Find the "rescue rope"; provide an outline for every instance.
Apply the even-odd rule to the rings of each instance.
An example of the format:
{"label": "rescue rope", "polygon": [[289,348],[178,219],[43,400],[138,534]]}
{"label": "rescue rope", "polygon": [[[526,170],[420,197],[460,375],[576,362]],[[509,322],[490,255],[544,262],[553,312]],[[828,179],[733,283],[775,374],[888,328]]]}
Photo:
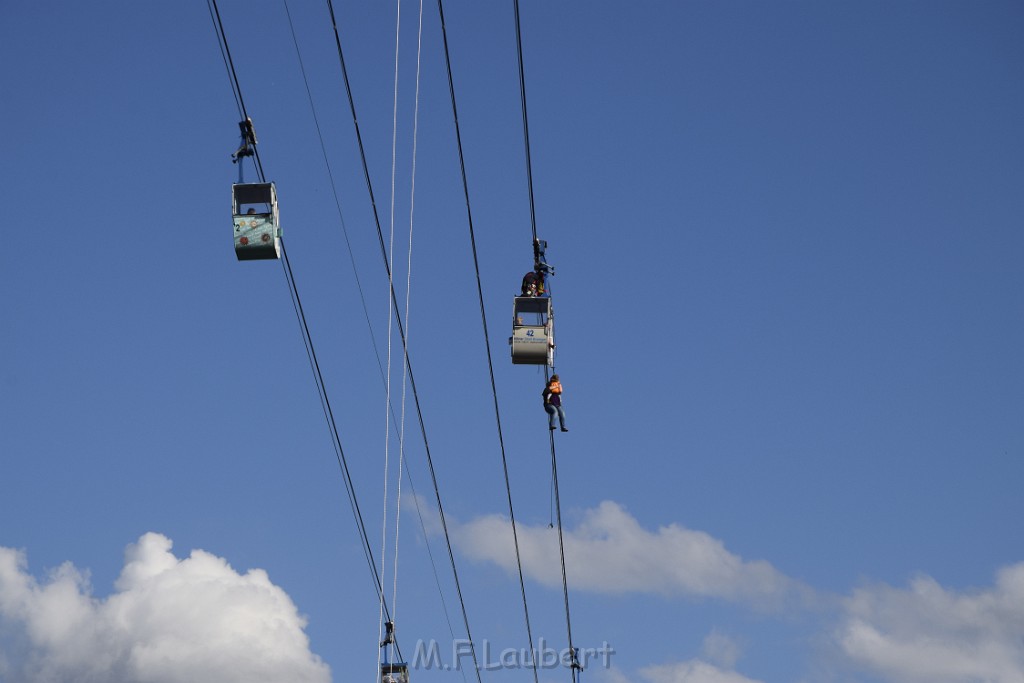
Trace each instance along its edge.
{"label": "rescue rope", "polygon": [[394,576],[392,604],[396,619],[398,607],[397,596],[399,557],[399,531],[401,515],[401,489],[405,450],[405,426],[408,367],[408,355],[411,324],[410,313],[415,193],[418,124],[421,64],[423,0],[420,0],[418,23],[415,101],[413,127],[410,192],[409,235],[407,253],[407,276],[405,298],[405,318],[407,324],[405,342],[403,346],[403,366],[400,427],[399,434],[399,461],[397,481],[394,544]]}
{"label": "rescue rope", "polygon": [[[387,356],[384,457],[384,477],[381,564],[382,570],[385,566],[388,519],[389,457],[390,430],[388,409],[391,403],[392,349],[392,331],[396,302],[393,295],[394,289],[393,267],[394,262],[395,206],[396,172],[397,166],[397,117],[399,86],[400,29],[401,25],[401,0],[396,0],[396,18],[394,63],[393,124],[391,154],[391,176],[390,217],[388,255],[388,309]],[[383,628],[383,601],[379,613],[381,622],[379,628]],[[383,651],[381,648],[378,652],[378,672],[380,669],[380,657]],[[397,564],[394,573],[397,582]]]}
{"label": "rescue rope", "polygon": [[[289,6],[287,0],[283,0],[300,70],[302,75],[327,174],[354,278],[381,380],[383,386],[386,380],[383,363],[370,317],[365,295],[355,262],[353,251],[342,209],[333,172],[327,152],[322,130],[314,103]],[[436,559],[433,552],[411,470],[406,467],[405,474],[412,493],[412,498],[419,523],[421,534],[431,567],[433,577],[448,630],[453,640],[456,638],[449,614],[449,607],[442,587]],[[391,423],[396,431],[400,429],[398,417],[392,403],[390,407]],[[465,682],[466,676],[465,670],[460,670],[461,677]],[[376,575],[376,568],[371,569]],[[404,445],[401,452],[405,454]],[[390,613],[385,616],[390,619]],[[398,653],[401,658],[400,648]]]}
{"label": "rescue rope", "polygon": [[[383,386],[386,381],[383,363],[370,318],[365,295],[358,273],[333,173],[305,69],[301,51],[287,0],[283,0],[285,10],[296,53],[300,71],[302,75],[328,178],[333,194],[336,208],[354,277],[376,360],[381,381]],[[441,606],[448,630],[453,640],[456,638],[449,614],[449,609],[438,571],[436,559],[433,554],[423,513],[411,470],[406,467],[405,474],[412,493],[412,498],[420,526],[420,530],[431,567]],[[378,597],[381,591],[380,579],[363,527],[363,552],[367,557],[371,572],[378,582]],[[391,424],[396,431],[400,430],[399,419],[392,404],[390,408]],[[325,407],[325,395],[321,395],[320,400],[326,416],[329,415],[329,405]],[[335,449],[341,467],[344,462],[343,453],[339,455],[337,445]],[[396,636],[395,641],[399,659],[402,657]],[[385,605],[385,617],[390,620],[392,616]],[[466,681],[466,670],[460,670],[461,678]],[[456,572],[456,588],[460,587]],[[347,477],[346,489],[352,478]],[[307,356],[311,352],[307,345]],[[345,473],[347,464],[341,469]],[[354,501],[350,494],[350,505]],[[354,507],[354,513],[358,508],[357,503]],[[461,588],[458,597],[462,599]],[[361,515],[357,515],[361,525]],[[406,453],[403,445],[402,454]],[[472,647],[471,633],[470,642]]]}
{"label": "rescue rope", "polygon": [[576,652],[573,643],[566,567],[562,520],[557,471],[557,461],[555,445],[554,430],[548,430],[550,444],[551,458],[551,466],[557,524],[562,581],[569,650],[572,657],[571,672],[572,682],[576,683],[579,669],[575,654]]}

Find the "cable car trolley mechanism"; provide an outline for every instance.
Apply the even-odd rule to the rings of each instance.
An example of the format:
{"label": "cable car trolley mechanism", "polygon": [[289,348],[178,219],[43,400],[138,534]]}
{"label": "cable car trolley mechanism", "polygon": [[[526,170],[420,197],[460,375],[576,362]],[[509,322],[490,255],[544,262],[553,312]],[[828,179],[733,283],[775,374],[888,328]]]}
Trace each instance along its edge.
{"label": "cable car trolley mechanism", "polygon": [[405,662],[388,662],[387,652],[390,644],[393,648],[395,643],[394,626],[392,621],[385,622],[386,634],[384,639],[380,644],[381,649],[384,650],[381,668],[380,683],[409,683],[409,675],[408,664]]}
{"label": "cable car trolley mechanism", "polygon": [[545,262],[546,240],[534,240],[534,269],[523,278],[521,295],[514,298],[513,317],[513,333],[509,340],[513,364],[554,365],[553,308],[551,298],[545,287],[547,275],[554,275],[554,268]]}

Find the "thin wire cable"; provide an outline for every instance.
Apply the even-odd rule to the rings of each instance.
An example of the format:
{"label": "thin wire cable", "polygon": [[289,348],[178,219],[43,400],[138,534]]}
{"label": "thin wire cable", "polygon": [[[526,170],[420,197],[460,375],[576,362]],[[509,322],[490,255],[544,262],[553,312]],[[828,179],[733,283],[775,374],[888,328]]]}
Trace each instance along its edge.
{"label": "thin wire cable", "polygon": [[[222,20],[219,11],[216,0],[208,0],[208,5],[211,9],[211,17],[214,21],[215,28],[218,32],[222,49],[222,56],[226,57],[226,65],[230,73],[233,92],[238,106],[241,112],[243,121],[249,119],[236,70],[230,52]],[[254,165],[262,182],[266,182],[258,152],[254,147],[253,152]],[[243,163],[243,159],[239,159],[238,163]]]}
{"label": "thin wire cable", "polygon": [[403,346],[403,365],[401,411],[401,427],[399,433],[399,470],[397,480],[395,524],[394,571],[394,584],[392,598],[392,606],[397,619],[397,600],[399,553],[399,532],[401,517],[401,484],[405,450],[405,422],[407,387],[408,349],[408,336],[411,329],[410,314],[414,220],[419,109],[422,41],[423,0],[419,2],[417,45],[416,76],[415,88],[410,188],[409,235],[407,251],[407,276],[405,298],[405,319],[408,325],[406,342]]}
{"label": "thin wire cable", "polygon": [[520,92],[521,98],[527,179],[531,225],[533,239],[537,240],[537,232],[531,158],[530,149],[525,79],[520,20],[519,1],[514,0],[516,38],[518,59]]}
{"label": "thin wire cable", "polygon": [[[388,467],[390,432],[387,409],[391,403],[392,341],[392,323],[398,302],[390,294],[394,293],[393,272],[393,248],[395,227],[394,223],[396,171],[397,123],[400,38],[401,14],[401,0],[396,0],[396,17],[394,69],[393,122],[392,144],[389,249],[388,288],[389,292],[388,303],[389,308],[388,315],[387,373],[385,423],[384,472],[384,518],[382,522],[382,567],[384,566],[388,517]],[[394,569],[395,580],[397,583],[397,564]],[[381,608],[381,619],[384,612]]]}
{"label": "thin wire cable", "polygon": [[[378,367],[382,385],[386,383],[385,372],[378,348],[366,301],[365,293],[361,284],[335,181],[304,65],[294,25],[287,0],[283,1],[300,69],[306,90],[328,177],[330,183],[352,270]],[[449,614],[449,608],[445,597],[423,514],[413,478],[411,469],[406,468],[405,472],[412,494],[412,498],[421,530],[446,624],[453,639],[455,635]],[[390,405],[390,412],[393,428],[398,432],[401,428],[393,406]],[[405,455],[404,440],[400,449],[403,459]],[[466,680],[465,669],[460,667],[460,675]]]}
{"label": "thin wire cable", "polygon": [[[356,524],[364,554],[379,597],[384,595],[380,575],[374,561],[368,537],[337,426],[326,389],[292,269],[282,236],[281,244],[282,254],[282,266],[310,365],[317,388],[318,394],[331,436],[337,460],[343,476],[343,481]],[[229,71],[236,100],[244,117],[248,118],[237,73],[234,67],[216,0],[208,0],[211,10],[211,16],[221,42],[222,54],[226,56],[225,64]],[[258,151],[254,149],[254,160],[261,182],[266,182]],[[401,659],[401,652],[396,636],[395,649]],[[390,610],[385,602],[383,609],[390,620]]]}
{"label": "thin wire cable", "polygon": [[557,523],[564,602],[567,630],[569,651],[572,657],[571,676],[574,683],[576,683],[578,672],[572,634],[567,576],[559,490],[558,484],[556,451],[554,437],[554,431],[548,430],[550,443],[551,457],[552,480],[554,484],[554,494],[557,517]]}
{"label": "thin wire cable", "polygon": [[[400,51],[401,0],[396,0],[395,70],[394,77],[391,194],[390,256],[393,274],[394,255],[395,220],[397,161],[398,107],[400,63],[399,59]],[[396,607],[399,565],[399,539],[401,482],[404,443],[406,380],[405,376],[407,349],[407,341],[403,346],[403,368],[401,405],[401,416],[399,434],[400,453],[399,458],[395,506],[395,520],[392,605],[397,619],[397,607]],[[407,279],[411,277],[411,271],[407,269],[406,318],[408,322],[408,293],[410,285]],[[389,292],[393,290],[393,278],[389,283]],[[389,297],[389,308],[394,304],[393,300]],[[392,318],[389,310],[389,327]],[[391,371],[389,360],[389,377]]]}
{"label": "thin wire cable", "polygon": [[[455,635],[454,630],[448,612],[448,607],[441,587],[440,578],[430,545],[429,543],[425,542],[425,546],[429,557],[432,570],[442,606],[443,611],[450,634],[454,641]],[[411,469],[406,468],[406,476],[412,491],[411,498],[417,511],[417,515],[420,523],[421,532],[424,539],[429,537],[423,515],[420,506],[420,501],[411,476]],[[466,680],[465,671],[461,666],[459,669],[463,679]]]}
{"label": "thin wire cable", "polygon": [[[434,492],[460,606],[473,660],[477,680],[481,683],[480,668],[456,565],[446,517],[441,499],[439,485],[430,448],[412,366],[411,358],[407,358],[409,377],[409,385],[412,391]],[[369,169],[361,134],[348,75],[332,0],[327,0],[328,7],[335,36],[338,55],[345,88],[354,125],[365,179],[372,207],[384,264],[386,269],[390,270],[380,222],[369,173]],[[404,346],[405,342],[405,334],[401,319],[399,317],[396,321]],[[396,295],[392,287],[391,295],[394,300]]]}
{"label": "thin wire cable", "polygon": [[550,484],[549,503],[549,528],[552,528],[554,525],[554,475],[552,472],[552,476]]}
{"label": "thin wire cable", "polygon": [[302,75],[311,111],[335,204],[355,282],[363,311],[380,375],[383,383],[385,378],[383,363],[379,353],[377,341],[371,321],[364,291],[358,271],[345,219],[342,210],[336,182],[326,149],[326,145],[314,103],[302,56],[287,0],[283,0],[284,5],[295,48],[300,71]]}
{"label": "thin wire cable", "polygon": [[[538,237],[537,232],[531,156],[530,149],[526,91],[519,0],[513,0],[515,13],[515,26],[524,139],[525,154],[532,236],[535,244]],[[576,666],[575,651],[573,644],[567,579],[557,471],[557,462],[553,431],[548,429],[551,450],[552,476],[557,517],[560,557],[568,642],[573,664],[570,668],[572,681],[576,683],[578,670]],[[544,365],[545,381],[549,380],[548,366]],[[549,296],[553,295],[549,289]]]}
{"label": "thin wire cable", "polygon": [[[383,599],[384,592],[380,574],[375,563],[370,545],[369,538],[355,491],[347,459],[342,446],[338,428],[330,403],[295,279],[287,254],[284,240],[282,237],[282,264],[312,371],[329,429],[348,498],[356,521],[363,551],[373,578],[378,596]],[[385,601],[384,608],[385,616],[390,620],[390,610]],[[401,658],[401,652],[396,638],[395,648]]]}
{"label": "thin wire cable", "polygon": [[238,112],[241,119],[245,118],[236,87],[236,81],[232,80],[232,71],[227,54],[225,50],[225,43],[222,39],[222,34],[218,29],[218,16],[220,15],[215,16],[213,5],[208,0],[207,4],[213,26],[218,39],[218,45],[224,64],[235,101]]}
{"label": "thin wire cable", "polygon": [[[452,107],[460,166],[477,288],[478,297],[489,371],[505,484],[516,557],[518,574],[530,651],[535,652],[519,544],[512,497],[508,464],[503,434],[492,352],[488,329],[480,269],[471,206],[466,168],[460,128],[442,0],[438,0],[438,6],[450,96]],[[530,657],[535,682],[539,681],[536,657]]]}

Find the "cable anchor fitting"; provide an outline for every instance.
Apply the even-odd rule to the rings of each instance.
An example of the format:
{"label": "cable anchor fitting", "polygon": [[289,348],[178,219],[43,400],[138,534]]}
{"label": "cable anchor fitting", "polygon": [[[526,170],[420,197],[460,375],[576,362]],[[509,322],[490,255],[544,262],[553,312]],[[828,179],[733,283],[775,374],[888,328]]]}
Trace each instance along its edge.
{"label": "cable anchor fitting", "polygon": [[545,253],[547,246],[547,240],[534,239],[533,247],[534,253],[534,270],[538,275],[542,277],[546,275],[555,275],[554,267],[547,263]]}

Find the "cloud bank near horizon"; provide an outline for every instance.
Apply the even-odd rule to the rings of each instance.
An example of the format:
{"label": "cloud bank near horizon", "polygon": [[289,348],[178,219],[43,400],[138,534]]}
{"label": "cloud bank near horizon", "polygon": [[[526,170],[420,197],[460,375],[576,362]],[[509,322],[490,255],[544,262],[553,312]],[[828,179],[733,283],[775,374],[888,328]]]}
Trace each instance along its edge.
{"label": "cloud bank near horizon", "polygon": [[964,681],[991,681],[995,683],[1024,683],[1024,562],[998,570],[993,586],[983,589],[956,591],[944,588],[930,576],[920,575],[905,590],[880,584],[857,588],[843,604],[844,616],[834,638],[842,652],[856,664],[881,676],[884,680],[905,683],[960,683]]}
{"label": "cloud bank near horizon", "polygon": [[758,680],[746,677],[735,670],[735,665],[741,654],[741,647],[735,640],[715,630],[706,637],[702,645],[700,657],[682,662],[647,666],[639,671],[641,677],[653,683],[763,683]]}
{"label": "cloud bank near horizon", "polygon": [[734,671],[721,668],[710,663],[697,659],[674,664],[650,666],[640,670],[640,676],[653,683],[763,683],[758,680],[746,677]]}
{"label": "cloud bank near horizon", "polygon": [[[39,580],[29,573],[26,553],[0,546],[0,680],[8,683],[179,683],[213,679],[221,683],[331,682],[330,668],[310,650],[305,621],[288,595],[259,568],[239,574],[224,559],[198,549],[182,560],[174,556],[170,539],[150,532],[126,549],[123,569],[109,598],[93,597],[87,573],[66,562]],[[991,585],[969,589],[945,587],[923,573],[901,588],[881,583],[865,584],[843,595],[818,595],[814,618],[804,622],[809,640],[829,647],[802,655],[822,671],[858,671],[888,683],[962,683],[966,681],[1024,683],[1024,566],[1024,561],[998,570]],[[755,608],[763,603],[795,605],[785,598],[806,588],[776,571],[769,563],[744,561],[707,534],[672,525],[646,530],[621,506],[608,502],[585,513],[579,525],[565,533],[567,558],[572,586],[609,594],[655,590],[671,596],[704,596],[739,601]],[[761,683],[735,667],[742,651],[739,641],[713,629],[697,657],[656,662],[634,669],[636,679],[674,683]],[[502,556],[500,546],[511,551],[509,524],[496,516],[454,525],[463,551],[514,570],[514,556]],[[556,534],[546,528],[519,527],[526,573],[556,589],[561,587]],[[668,572],[668,559],[697,565],[689,574]],[[604,672],[613,681],[626,681],[623,671]]]}
{"label": "cloud bank near horizon", "polygon": [[287,680],[299,683],[330,683],[329,667],[310,651],[303,618],[288,595],[258,568],[239,575],[224,559],[197,549],[181,560],[171,554],[172,540],[151,531],[126,549],[124,566],[111,596],[103,599],[92,596],[87,574],[66,562],[40,582],[28,572],[25,553],[0,546],[0,653],[0,680],[12,683],[44,681],[86,683],[190,683],[206,680],[228,683],[268,683]]}
{"label": "cloud bank near horizon", "polygon": [[[776,570],[767,560],[748,561],[727,550],[723,542],[707,534],[674,523],[647,530],[622,505],[606,500],[597,507],[583,512],[580,524],[564,531],[567,572],[572,589],[612,595],[643,593],[679,597],[717,598],[759,609],[773,609],[792,616],[801,611],[810,617],[806,623],[813,641],[831,643],[826,652],[806,655],[824,670],[864,672],[890,683],[963,683],[967,681],[990,681],[994,683],[1024,683],[1024,561],[998,570],[993,585],[969,590],[944,587],[923,573],[904,588],[872,583],[843,594],[820,593]],[[635,671],[640,678],[678,683],[758,683],[733,669],[739,648],[729,639],[717,635],[707,643],[702,657],[683,661],[655,663]],[[490,515],[454,525],[456,542],[462,552],[475,560],[493,563],[514,574],[516,567],[509,520],[500,515]],[[546,527],[517,524],[524,574],[546,586],[561,589],[561,579],[557,533]]]}
{"label": "cloud bank near horizon", "polygon": [[[578,527],[563,531],[566,561],[573,589],[612,594],[651,593],[674,596],[710,597],[751,604],[760,608],[778,608],[789,598],[811,596],[811,589],[787,577],[763,560],[747,561],[727,550],[723,542],[704,532],[689,529],[673,523],[653,531],[646,530],[623,506],[611,501],[604,501],[595,508],[585,511]],[[516,569],[510,522],[501,515],[490,515],[458,525],[456,536],[460,549],[473,559],[495,563],[513,573]],[[524,573],[547,586],[562,586],[557,534],[545,526],[535,527],[516,524]]]}

